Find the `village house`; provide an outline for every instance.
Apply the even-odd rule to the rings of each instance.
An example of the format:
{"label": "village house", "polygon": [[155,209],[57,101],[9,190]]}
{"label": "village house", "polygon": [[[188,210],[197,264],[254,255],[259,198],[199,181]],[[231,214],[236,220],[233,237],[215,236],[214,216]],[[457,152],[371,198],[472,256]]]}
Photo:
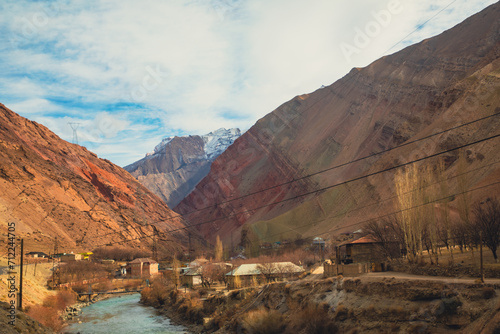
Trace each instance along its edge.
{"label": "village house", "polygon": [[[198,267],[192,268],[187,268],[187,270],[182,273],[181,278],[181,285],[191,287],[203,284],[203,275],[207,275],[212,277],[218,275],[219,272],[224,274],[230,271],[233,265],[229,263],[220,262],[218,263],[210,263],[208,262],[203,265]],[[208,270],[208,272],[203,272],[204,268]],[[215,271],[213,269],[215,268],[219,268]]]}
{"label": "village house", "polygon": [[39,252],[30,252],[25,254],[27,256],[25,257],[36,258],[45,258],[43,259],[49,258],[49,255],[45,254],[47,253]]}
{"label": "village house", "polygon": [[183,286],[192,287],[196,285],[200,285],[201,283],[201,267],[198,267],[194,268],[188,268],[181,276],[181,285]]}
{"label": "village house", "polygon": [[79,261],[82,260],[82,255],[77,253],[65,253],[60,256],[60,261],[63,262]]}
{"label": "village house", "polygon": [[[371,235],[367,235],[353,241],[347,241],[338,245],[337,250],[337,262],[347,264],[352,263],[379,262],[384,260],[384,255],[382,251],[381,252],[382,243],[375,240],[375,238]],[[399,247],[398,243],[394,243],[394,247]]]}
{"label": "village house", "polygon": [[305,271],[302,267],[296,265],[291,262],[276,262],[272,263],[252,264],[243,264],[226,274],[228,287],[231,289],[261,284],[268,282],[287,279],[298,276]]}
{"label": "village house", "polygon": [[128,266],[127,272],[129,272],[131,277],[148,277],[153,275],[158,274],[159,269],[159,265],[156,261],[149,258],[138,258],[128,263],[127,268]]}

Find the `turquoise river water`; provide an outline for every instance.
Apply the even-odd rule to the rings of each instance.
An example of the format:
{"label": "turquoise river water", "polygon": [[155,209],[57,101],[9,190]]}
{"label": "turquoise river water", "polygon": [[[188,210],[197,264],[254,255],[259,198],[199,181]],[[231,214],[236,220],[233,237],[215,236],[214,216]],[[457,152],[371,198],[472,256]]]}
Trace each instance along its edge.
{"label": "turquoise river water", "polygon": [[188,333],[184,327],[172,324],[168,318],[156,314],[154,308],[145,306],[139,304],[140,294],[133,294],[100,301],[87,307],[83,308],[83,313],[78,317],[82,323],[74,323],[65,328],[63,332],[75,334],[78,333],[85,334],[104,333],[108,334],[143,333],[153,334],[154,333]]}

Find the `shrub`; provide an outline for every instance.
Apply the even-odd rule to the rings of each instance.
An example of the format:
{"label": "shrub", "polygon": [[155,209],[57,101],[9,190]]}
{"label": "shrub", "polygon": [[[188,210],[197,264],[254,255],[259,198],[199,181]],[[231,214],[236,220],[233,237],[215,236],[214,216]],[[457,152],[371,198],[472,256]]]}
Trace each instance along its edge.
{"label": "shrub", "polygon": [[307,333],[316,334],[338,333],[338,329],[333,320],[328,314],[329,306],[328,304],[323,302],[317,305],[312,305],[310,304],[300,311],[294,316],[294,321],[292,325],[300,330],[305,329]]}
{"label": "shrub", "polygon": [[456,314],[456,313],[458,309],[462,304],[461,300],[457,297],[452,297],[450,298],[446,298],[441,300],[437,305],[434,311],[435,314],[439,316],[440,315],[451,315]]}
{"label": "shrub", "polygon": [[95,278],[106,277],[111,274],[113,270],[99,263],[92,262],[86,261],[72,261],[60,266],[60,275],[61,283],[65,283],[69,282],[80,281],[87,279],[91,279]]}
{"label": "shrub", "polygon": [[55,295],[46,297],[43,302],[43,306],[55,309],[57,311],[64,310],[68,306],[73,304],[76,302],[77,296],[73,291],[69,290],[61,290]]}
{"label": "shrub", "polygon": [[35,305],[30,307],[27,313],[29,316],[46,326],[51,328],[56,332],[60,331],[63,327],[63,323],[56,309],[51,307],[39,305]]}
{"label": "shrub", "polygon": [[348,314],[349,310],[343,305],[341,303],[337,308],[334,317],[335,320],[344,321],[348,318]]}
{"label": "shrub", "polygon": [[258,309],[260,310],[251,311],[246,314],[243,319],[243,326],[249,334],[275,334],[282,333],[286,327],[284,319],[282,315],[278,311],[262,309]]}
{"label": "shrub", "polygon": [[141,302],[148,305],[158,308],[166,304],[167,304],[171,290],[167,285],[161,284],[160,282],[156,282],[150,287],[144,288],[141,292]]}
{"label": "shrub", "polygon": [[129,247],[101,247],[93,250],[93,257],[97,259],[113,259],[117,261],[130,261],[136,258],[149,257],[150,253],[146,251]]}
{"label": "shrub", "polygon": [[494,288],[490,287],[484,287],[482,290],[482,297],[485,299],[490,299],[496,296],[496,292]]}

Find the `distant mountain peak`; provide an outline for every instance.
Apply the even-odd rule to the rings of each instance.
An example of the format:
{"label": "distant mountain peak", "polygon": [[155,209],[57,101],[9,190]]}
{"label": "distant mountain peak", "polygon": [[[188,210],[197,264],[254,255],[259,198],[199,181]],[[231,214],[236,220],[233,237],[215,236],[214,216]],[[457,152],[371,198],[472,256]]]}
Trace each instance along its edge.
{"label": "distant mountain peak", "polygon": [[[224,128],[220,128],[216,130],[200,136],[203,140],[204,144],[204,148],[207,159],[214,159],[223,152],[240,136],[241,136],[241,132],[239,128],[232,128],[228,129]],[[176,136],[171,136],[163,139],[159,144],[155,146],[154,151],[146,154],[146,157],[151,156],[155,154],[161,153],[164,149]],[[190,135],[186,135],[179,138],[186,138],[191,137]]]}
{"label": "distant mountain peak", "polygon": [[204,148],[206,155],[208,159],[214,159],[227,149],[241,134],[240,129],[236,128],[227,129],[223,128],[219,129],[202,136],[201,136],[204,142]]}
{"label": "distant mountain peak", "polygon": [[146,157],[124,168],[140,181],[144,185],[159,196],[170,206],[176,206],[210,170],[211,163],[231,145],[242,134],[239,128],[224,129],[220,128],[201,136],[197,135],[177,136],[166,137],[155,147],[153,152],[146,154]]}

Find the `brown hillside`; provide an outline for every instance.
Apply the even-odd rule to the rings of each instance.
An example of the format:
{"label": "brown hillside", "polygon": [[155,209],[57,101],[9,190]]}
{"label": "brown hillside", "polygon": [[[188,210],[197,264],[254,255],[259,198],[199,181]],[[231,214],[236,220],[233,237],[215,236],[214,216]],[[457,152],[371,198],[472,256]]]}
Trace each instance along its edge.
{"label": "brown hillside", "polygon": [[[106,160],[101,159],[85,148],[62,140],[44,126],[21,117],[0,104],[0,221],[2,221],[2,233],[7,233],[6,222],[16,222],[16,236],[25,238],[25,251],[51,251],[56,237],[58,237],[60,252],[89,250],[110,242],[120,242],[133,246],[146,246],[151,243],[151,238],[144,237],[152,234],[152,223],[162,232],[182,228],[185,224],[162,201],[133,178],[128,172]],[[178,248],[185,236],[183,231],[178,231],[171,235],[172,241],[164,247]]]}
{"label": "brown hillside", "polygon": [[[197,224],[205,236],[213,238],[219,233],[228,243],[232,231],[235,244],[239,239],[238,231],[246,223],[260,240],[273,241],[360,228],[362,222],[394,211],[393,170],[388,172],[305,196],[298,196],[357,177],[446,150],[500,133],[500,118],[495,117],[366,159],[292,183],[276,186],[304,176],[407,143],[432,134],[500,111],[500,3],[497,3],[437,36],[380,59],[365,68],[357,68],[330,86],[306,95],[296,97],[263,118],[214,161],[209,174],[200,182],[192,193],[174,209],[181,214],[196,211],[186,217],[190,224]],[[466,148],[469,190],[498,181],[500,174],[499,164],[493,164],[498,158],[498,138]],[[446,163],[450,194],[457,192],[456,181],[458,150],[441,155]],[[498,194],[500,187],[496,184],[470,193],[474,200],[487,195]],[[260,192],[238,200],[226,201],[255,192]],[[424,163],[437,164],[434,159]]]}
{"label": "brown hillside", "polygon": [[149,189],[159,196],[170,206],[174,206],[180,202],[208,172],[210,168],[211,160],[205,158],[205,153],[203,149],[203,139],[199,136],[190,136],[188,137],[174,137],[160,152],[144,158],[124,168],[128,171]]}

